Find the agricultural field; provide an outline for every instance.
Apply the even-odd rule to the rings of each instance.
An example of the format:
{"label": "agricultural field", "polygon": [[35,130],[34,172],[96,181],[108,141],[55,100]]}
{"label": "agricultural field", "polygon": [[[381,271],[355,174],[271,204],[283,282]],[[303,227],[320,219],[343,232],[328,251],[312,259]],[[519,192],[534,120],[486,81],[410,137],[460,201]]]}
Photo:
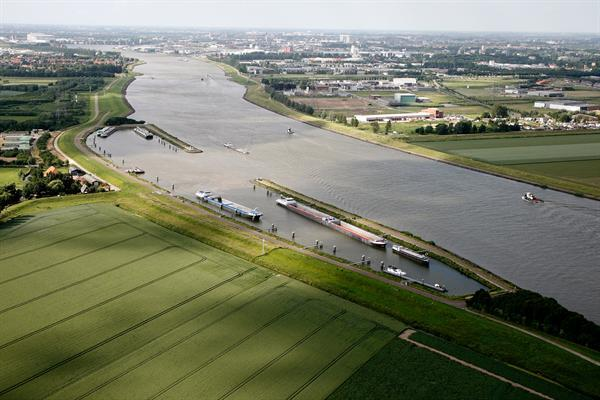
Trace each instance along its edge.
{"label": "agricultural field", "polygon": [[418,143],[421,146],[494,164],[507,166],[519,170],[595,186],[600,186],[600,134],[584,134],[582,135],[547,136],[489,139],[436,141]]}
{"label": "agricultural field", "polygon": [[11,367],[0,370],[0,398],[13,399],[117,398],[130,397],[135,393],[135,398],[196,398],[200,392],[205,398],[324,398],[405,328],[397,321],[245,261],[126,213],[111,205],[90,204],[59,209],[0,225],[2,248],[0,255],[0,360]]}
{"label": "agricultural field", "polygon": [[317,114],[322,111],[334,113],[342,113],[349,117],[355,114],[366,114],[389,113],[393,113],[395,109],[387,106],[387,99],[376,100],[367,98],[355,97],[305,97],[293,96],[289,98],[296,102],[310,105],[315,109]]}
{"label": "agricultural field", "polygon": [[8,184],[15,183],[17,187],[21,187],[23,182],[19,177],[19,172],[22,168],[0,167],[0,186],[6,185]]}
{"label": "agricultural field", "polygon": [[395,339],[386,345],[379,353],[366,363],[328,397],[329,400],[406,399],[433,399],[437,398],[450,399],[539,399],[539,397],[482,373],[461,365],[442,356],[416,346],[400,339]]}
{"label": "agricultural field", "polygon": [[517,383],[551,397],[556,400],[578,400],[589,399],[587,397],[554,383],[486,356],[480,354],[466,348],[449,342],[434,336],[426,334],[422,332],[416,332],[410,336],[410,339],[460,359]]}
{"label": "agricultural field", "polygon": [[463,95],[485,101],[507,99],[503,94],[505,86],[515,85],[524,82],[521,80],[502,77],[482,77],[470,78],[459,78],[444,80],[443,85],[448,88],[453,90]]}

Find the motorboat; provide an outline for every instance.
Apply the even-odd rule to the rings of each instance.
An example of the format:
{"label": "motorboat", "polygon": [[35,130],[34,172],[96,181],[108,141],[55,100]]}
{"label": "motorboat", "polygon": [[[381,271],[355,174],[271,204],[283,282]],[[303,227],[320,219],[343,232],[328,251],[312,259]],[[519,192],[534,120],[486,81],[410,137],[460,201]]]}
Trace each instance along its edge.
{"label": "motorboat", "polygon": [[532,193],[530,192],[525,192],[521,197],[524,201],[532,203],[542,203],[543,201],[543,200],[539,198]]}

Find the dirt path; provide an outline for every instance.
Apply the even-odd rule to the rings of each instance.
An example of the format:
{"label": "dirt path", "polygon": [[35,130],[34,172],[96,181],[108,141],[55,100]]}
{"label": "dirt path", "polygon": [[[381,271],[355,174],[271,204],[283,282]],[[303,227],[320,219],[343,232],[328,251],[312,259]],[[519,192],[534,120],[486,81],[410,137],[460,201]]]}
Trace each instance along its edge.
{"label": "dirt path", "polygon": [[472,364],[436,349],[410,339],[410,336],[416,331],[409,329],[407,329],[398,337],[416,346],[427,350],[442,356],[462,365],[494,378],[503,382],[507,383],[516,388],[518,388],[545,399],[552,400],[553,398],[532,389],[510,380],[504,377]]}

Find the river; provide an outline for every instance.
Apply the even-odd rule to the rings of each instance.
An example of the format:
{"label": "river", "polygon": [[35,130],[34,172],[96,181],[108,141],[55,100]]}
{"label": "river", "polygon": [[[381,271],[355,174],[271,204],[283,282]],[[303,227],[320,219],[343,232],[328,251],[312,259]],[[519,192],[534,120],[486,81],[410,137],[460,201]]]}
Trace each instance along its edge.
{"label": "river", "polygon": [[[113,138],[114,144],[109,147],[115,161],[120,158],[146,169],[159,168],[161,184],[168,187],[174,183],[176,193],[191,197],[197,189],[213,190],[241,203],[252,198],[250,180],[262,176],[312,197],[401,230],[409,231],[465,257],[520,286],[555,298],[563,305],[600,323],[600,202],[581,198],[453,166],[356,140],[306,125],[263,109],[243,100],[244,87],[228,80],[216,65],[198,60],[182,61],[176,57],[163,55],[134,54],[146,62],[135,70],[143,74],[128,87],[127,98],[136,111],[131,117],[154,123],[174,135],[206,151],[201,154],[181,154],[148,145],[114,145],[126,139]],[[534,205],[521,201],[520,194],[527,191],[534,192],[547,201],[543,204]],[[251,152],[246,155],[224,148],[225,141]],[[289,126],[295,131],[294,135],[285,134]]]}

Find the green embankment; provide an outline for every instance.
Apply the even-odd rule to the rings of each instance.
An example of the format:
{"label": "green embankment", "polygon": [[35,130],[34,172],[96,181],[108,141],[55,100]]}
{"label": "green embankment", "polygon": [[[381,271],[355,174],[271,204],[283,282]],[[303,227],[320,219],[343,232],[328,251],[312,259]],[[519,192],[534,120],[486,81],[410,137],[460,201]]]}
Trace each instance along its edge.
{"label": "green embankment", "polygon": [[[463,346],[547,377],[565,385],[596,396],[600,396],[600,390],[597,385],[598,367],[552,345],[503,325],[488,320],[462,310],[457,309],[339,268],[333,265],[293,251],[281,249],[270,252],[267,256],[257,258],[256,262],[356,302],[386,313],[414,326],[443,337]],[[11,207],[4,214],[4,218],[23,215],[79,202],[110,202],[163,226],[250,260],[261,254],[260,239],[253,234],[226,221],[205,213],[199,213],[197,208],[182,203],[175,199],[153,193],[151,189],[136,179],[122,175],[93,158],[82,153],[72,142],[79,131],[93,126],[96,121],[65,132],[61,138],[60,147],[70,156],[98,175],[121,187],[122,192],[95,195],[35,200]],[[267,244],[268,251],[275,245],[270,238]]]}
{"label": "green embankment", "polygon": [[506,326],[483,318],[475,314],[446,305],[339,268],[320,260],[285,249],[277,249],[263,257],[257,258],[256,262],[305,282],[315,285],[337,295],[393,316],[412,326],[434,334],[481,353],[545,376],[568,386],[596,395],[600,392],[595,382],[599,372],[598,367],[556,347]]}

